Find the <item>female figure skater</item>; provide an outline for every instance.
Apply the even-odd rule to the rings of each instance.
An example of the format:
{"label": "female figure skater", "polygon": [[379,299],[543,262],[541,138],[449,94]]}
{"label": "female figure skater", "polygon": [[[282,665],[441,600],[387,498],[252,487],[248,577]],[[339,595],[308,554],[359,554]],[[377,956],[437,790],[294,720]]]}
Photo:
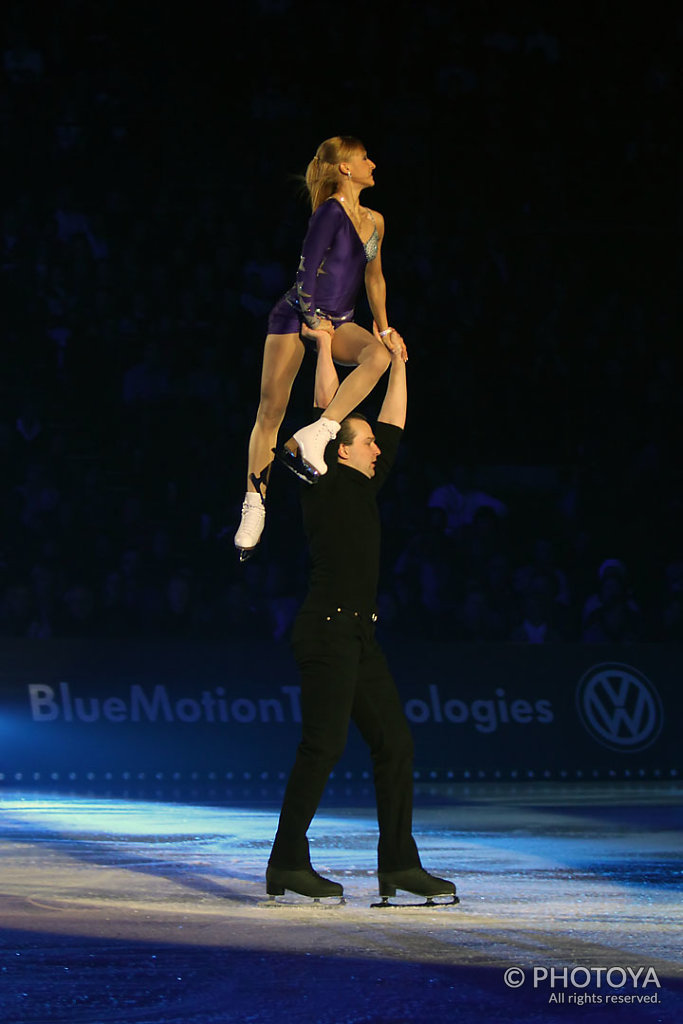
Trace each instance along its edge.
{"label": "female figure skater", "polygon": [[[251,555],[260,538],[265,522],[265,497],[276,439],[305,350],[304,343],[327,346],[331,342],[332,358],[338,363],[357,367],[344,380],[319,420],[297,431],[277,456],[303,479],[313,482],[327,471],[323,450],[339,431],[339,424],[372,390],[389,365],[391,351],[406,352],[401,336],[389,326],[386,311],[386,286],[381,267],[381,249],[385,224],[381,214],[359,205],[360,191],[374,185],[374,165],[360,141],[345,135],[323,141],[308,166],[305,178],[313,211],[303,245],[295,285],[277,302],[269,317],[262,369],[260,402],[249,445],[247,489],[240,524],[234,540],[242,562]],[[363,279],[374,322],[372,334],[353,321],[356,298]]]}

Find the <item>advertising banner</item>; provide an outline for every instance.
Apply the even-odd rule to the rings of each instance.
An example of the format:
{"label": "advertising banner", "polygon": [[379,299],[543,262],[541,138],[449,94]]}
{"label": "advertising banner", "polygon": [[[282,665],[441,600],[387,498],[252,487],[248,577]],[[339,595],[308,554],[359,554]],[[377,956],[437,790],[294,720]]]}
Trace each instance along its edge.
{"label": "advertising banner", "polygon": [[[0,786],[70,782],[73,787],[138,780],[216,782],[245,779],[283,779],[291,765],[299,735],[300,711],[297,670],[287,645],[234,642],[211,644],[52,640],[41,643],[19,640],[0,643]],[[457,645],[395,640],[385,645],[414,735],[416,776],[425,780],[592,778],[669,778],[680,770],[679,728],[682,706],[683,651],[655,644],[624,647],[573,645]],[[335,773],[342,778],[369,777],[370,759],[353,727],[346,752]]]}

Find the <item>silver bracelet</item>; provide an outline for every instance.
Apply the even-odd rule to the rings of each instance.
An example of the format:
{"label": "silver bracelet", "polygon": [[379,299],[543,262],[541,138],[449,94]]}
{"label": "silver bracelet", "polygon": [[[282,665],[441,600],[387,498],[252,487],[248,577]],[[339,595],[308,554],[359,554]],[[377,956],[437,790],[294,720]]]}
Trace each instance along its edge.
{"label": "silver bracelet", "polygon": [[388,335],[389,334],[394,332],[394,329],[390,327],[383,331],[379,331],[379,337],[382,338]]}

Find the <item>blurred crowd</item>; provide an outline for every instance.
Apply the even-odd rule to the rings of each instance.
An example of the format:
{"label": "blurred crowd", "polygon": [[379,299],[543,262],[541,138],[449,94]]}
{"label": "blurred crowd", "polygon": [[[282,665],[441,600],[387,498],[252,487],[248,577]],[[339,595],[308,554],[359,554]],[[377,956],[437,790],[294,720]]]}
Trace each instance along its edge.
{"label": "blurred crowd", "polygon": [[[295,0],[260,0],[241,14],[239,46],[211,23],[190,28],[168,11],[155,22],[112,0],[61,0],[31,17],[25,4],[9,4],[2,16],[0,292],[3,365],[0,417],[0,637],[259,636],[285,637],[304,591],[307,571],[295,481],[274,470],[267,532],[256,556],[240,567],[231,546],[244,486],[246,447],[258,399],[261,350],[268,308],[292,282],[308,212],[296,180],[320,140],[339,131],[361,135],[378,167],[376,193],[364,197],[388,218],[384,258],[390,316],[409,346],[410,416],[399,464],[385,491],[381,630],[437,640],[616,643],[680,641],[683,636],[683,481],[680,430],[683,408],[676,283],[678,251],[674,58],[681,19],[651,36],[626,15],[617,29],[607,3],[597,2],[589,23],[535,5],[475,4],[457,12],[432,0],[413,19],[410,4],[397,4],[404,72],[387,87],[385,69],[370,61],[361,84],[332,21],[315,23],[319,46],[342,67],[333,92],[312,87],[305,67],[291,74],[291,54],[302,38]],[[312,402],[313,366],[304,364],[285,426],[305,422]],[[363,11],[367,35],[380,32],[378,12]],[[382,394],[370,398],[365,412],[376,413]]]}

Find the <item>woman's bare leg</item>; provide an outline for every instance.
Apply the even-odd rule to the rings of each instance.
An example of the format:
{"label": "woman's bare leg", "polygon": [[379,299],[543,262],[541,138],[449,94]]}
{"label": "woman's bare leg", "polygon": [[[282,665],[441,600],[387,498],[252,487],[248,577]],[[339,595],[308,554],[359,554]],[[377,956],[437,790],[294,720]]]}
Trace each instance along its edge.
{"label": "woman's bare leg", "polygon": [[278,335],[269,334],[266,339],[263,358],[260,400],[255,423],[249,440],[247,491],[258,492],[264,498],[273,457],[272,450],[275,445],[278,431],[284,417],[290,397],[292,386],[303,360],[304,348],[298,334]]}
{"label": "woman's bare leg", "polygon": [[292,386],[302,362],[304,350],[298,334],[278,335],[269,334],[265,342],[263,359],[260,400],[255,423],[251,435],[249,445],[247,487],[242,509],[241,522],[234,539],[235,547],[240,551],[240,560],[244,561],[250,556],[258,543],[265,523],[265,498],[273,457],[272,450],[289,401]]}
{"label": "woman's bare leg", "polygon": [[331,355],[336,362],[357,366],[338,388],[319,420],[297,431],[286,445],[278,450],[278,456],[284,464],[300,477],[312,483],[327,472],[324,455],[327,444],[338,434],[341,420],[352,412],[356,407],[372,390],[390,364],[390,356],[386,347],[367,331],[355,324],[343,324],[332,337]]}
{"label": "woman's bare leg", "polygon": [[390,365],[390,354],[386,347],[369,332],[355,324],[349,323],[343,325],[335,331],[332,342],[332,356],[335,361],[343,365],[356,365],[355,369],[342,382],[332,400],[325,410],[324,417],[340,422],[351,413],[371,392]]}

